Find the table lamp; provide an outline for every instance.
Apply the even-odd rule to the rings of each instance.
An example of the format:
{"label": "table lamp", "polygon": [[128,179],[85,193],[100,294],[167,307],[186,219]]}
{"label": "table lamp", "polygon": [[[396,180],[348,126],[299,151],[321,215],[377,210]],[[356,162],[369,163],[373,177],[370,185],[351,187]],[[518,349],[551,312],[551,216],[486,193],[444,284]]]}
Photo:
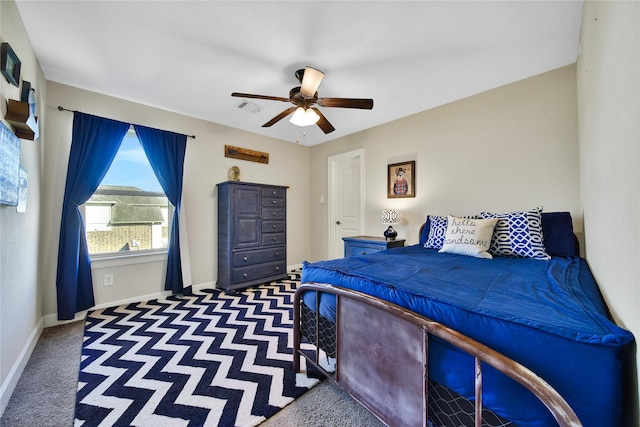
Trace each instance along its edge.
{"label": "table lamp", "polygon": [[393,229],[392,225],[399,223],[399,218],[398,211],[394,210],[383,210],[381,217],[381,223],[390,226],[385,230],[384,235],[387,240],[394,240],[397,236],[397,232]]}

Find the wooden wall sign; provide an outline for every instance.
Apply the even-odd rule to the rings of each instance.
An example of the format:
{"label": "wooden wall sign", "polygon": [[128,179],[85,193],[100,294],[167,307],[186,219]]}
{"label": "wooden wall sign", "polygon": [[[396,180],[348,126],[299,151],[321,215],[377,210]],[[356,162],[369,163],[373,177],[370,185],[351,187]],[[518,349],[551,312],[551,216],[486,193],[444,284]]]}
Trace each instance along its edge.
{"label": "wooden wall sign", "polygon": [[269,163],[269,153],[262,152],[226,145],[225,146],[225,157],[255,162],[267,164]]}

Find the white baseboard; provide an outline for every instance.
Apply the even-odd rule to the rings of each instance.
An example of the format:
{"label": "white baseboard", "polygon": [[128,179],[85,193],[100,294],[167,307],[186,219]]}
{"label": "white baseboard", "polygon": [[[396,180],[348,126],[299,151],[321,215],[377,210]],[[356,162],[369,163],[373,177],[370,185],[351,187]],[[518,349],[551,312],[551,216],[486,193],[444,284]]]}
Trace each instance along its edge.
{"label": "white baseboard", "polygon": [[[192,288],[194,291],[198,291],[204,289],[216,289],[216,281],[210,281],[212,282],[207,282],[196,285],[193,285]],[[287,266],[287,271],[290,271],[302,268],[302,264],[295,264],[297,265]]]}
{"label": "white baseboard", "polygon": [[289,266],[287,267],[287,271],[291,271],[293,270],[300,269],[302,268],[302,264],[297,264],[295,265]]}
{"label": "white baseboard", "polygon": [[5,380],[0,388],[0,416],[3,414],[6,407],[16,386],[41,335],[43,330],[43,320],[41,319],[36,326],[30,335],[21,352],[11,369]]}
{"label": "white baseboard", "polygon": [[44,317],[44,323],[45,327],[56,326],[80,320],[84,320],[88,312],[88,311],[111,307],[120,305],[133,303],[155,299],[163,298],[171,295],[171,291],[161,291],[156,293],[119,300],[114,301],[97,305],[88,310],[76,313],[74,319],[70,320],[61,321],[57,319],[57,313],[46,315]]}
{"label": "white baseboard", "polygon": [[192,285],[192,290],[195,291],[199,291],[203,289],[216,289],[216,282],[214,281],[210,282],[207,282],[195,285]]}

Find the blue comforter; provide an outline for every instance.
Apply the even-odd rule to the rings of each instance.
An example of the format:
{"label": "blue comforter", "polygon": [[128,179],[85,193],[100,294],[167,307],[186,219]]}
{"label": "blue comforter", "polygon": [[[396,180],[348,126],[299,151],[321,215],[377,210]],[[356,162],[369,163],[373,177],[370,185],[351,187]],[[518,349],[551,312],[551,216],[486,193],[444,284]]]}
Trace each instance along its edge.
{"label": "blue comforter", "polygon": [[[570,404],[585,426],[619,426],[622,421],[622,398],[627,350],[634,339],[631,333],[617,326],[609,319],[608,312],[597,285],[584,260],[578,257],[554,257],[549,261],[504,257],[496,257],[491,260],[442,253],[416,245],[363,256],[303,264],[302,282],[328,283],[363,292],[400,305],[454,329],[483,343],[530,368],[554,387]],[[552,426],[557,424],[540,402],[521,386],[488,368],[485,372],[485,406],[521,426]],[[429,372],[432,379],[471,399],[474,393],[472,372],[461,373],[460,364],[469,366],[469,356],[441,342],[430,353]],[[322,295],[320,313],[331,320],[335,320],[335,297]],[[309,307],[315,307],[315,294],[307,293],[303,298]]]}

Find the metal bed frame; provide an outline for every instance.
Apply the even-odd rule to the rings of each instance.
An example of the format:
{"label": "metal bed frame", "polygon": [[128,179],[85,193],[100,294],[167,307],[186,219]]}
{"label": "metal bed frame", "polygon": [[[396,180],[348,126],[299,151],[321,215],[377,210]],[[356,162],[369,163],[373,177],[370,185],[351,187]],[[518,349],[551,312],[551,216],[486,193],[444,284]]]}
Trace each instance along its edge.
{"label": "metal bed frame", "polygon": [[[488,423],[482,421],[487,412],[482,403],[483,364],[489,365],[518,382],[532,392],[547,408],[561,427],[577,427],[582,425],[575,413],[563,398],[549,384],[526,367],[480,343],[454,330],[395,304],[355,291],[327,284],[304,283],[297,290],[294,299],[294,372],[300,372],[302,358],[349,394],[387,425],[396,426],[427,426],[435,414],[430,414],[428,367],[429,347],[429,335],[435,336],[473,356],[475,360],[475,388],[474,412],[470,426],[480,427]],[[322,318],[319,314],[319,292],[336,295],[337,320],[335,328],[335,369],[326,369],[321,363],[322,352],[320,323]],[[311,333],[313,342],[303,344],[303,334],[301,327],[302,293],[309,291],[316,292],[315,323],[310,326],[315,333]]]}

